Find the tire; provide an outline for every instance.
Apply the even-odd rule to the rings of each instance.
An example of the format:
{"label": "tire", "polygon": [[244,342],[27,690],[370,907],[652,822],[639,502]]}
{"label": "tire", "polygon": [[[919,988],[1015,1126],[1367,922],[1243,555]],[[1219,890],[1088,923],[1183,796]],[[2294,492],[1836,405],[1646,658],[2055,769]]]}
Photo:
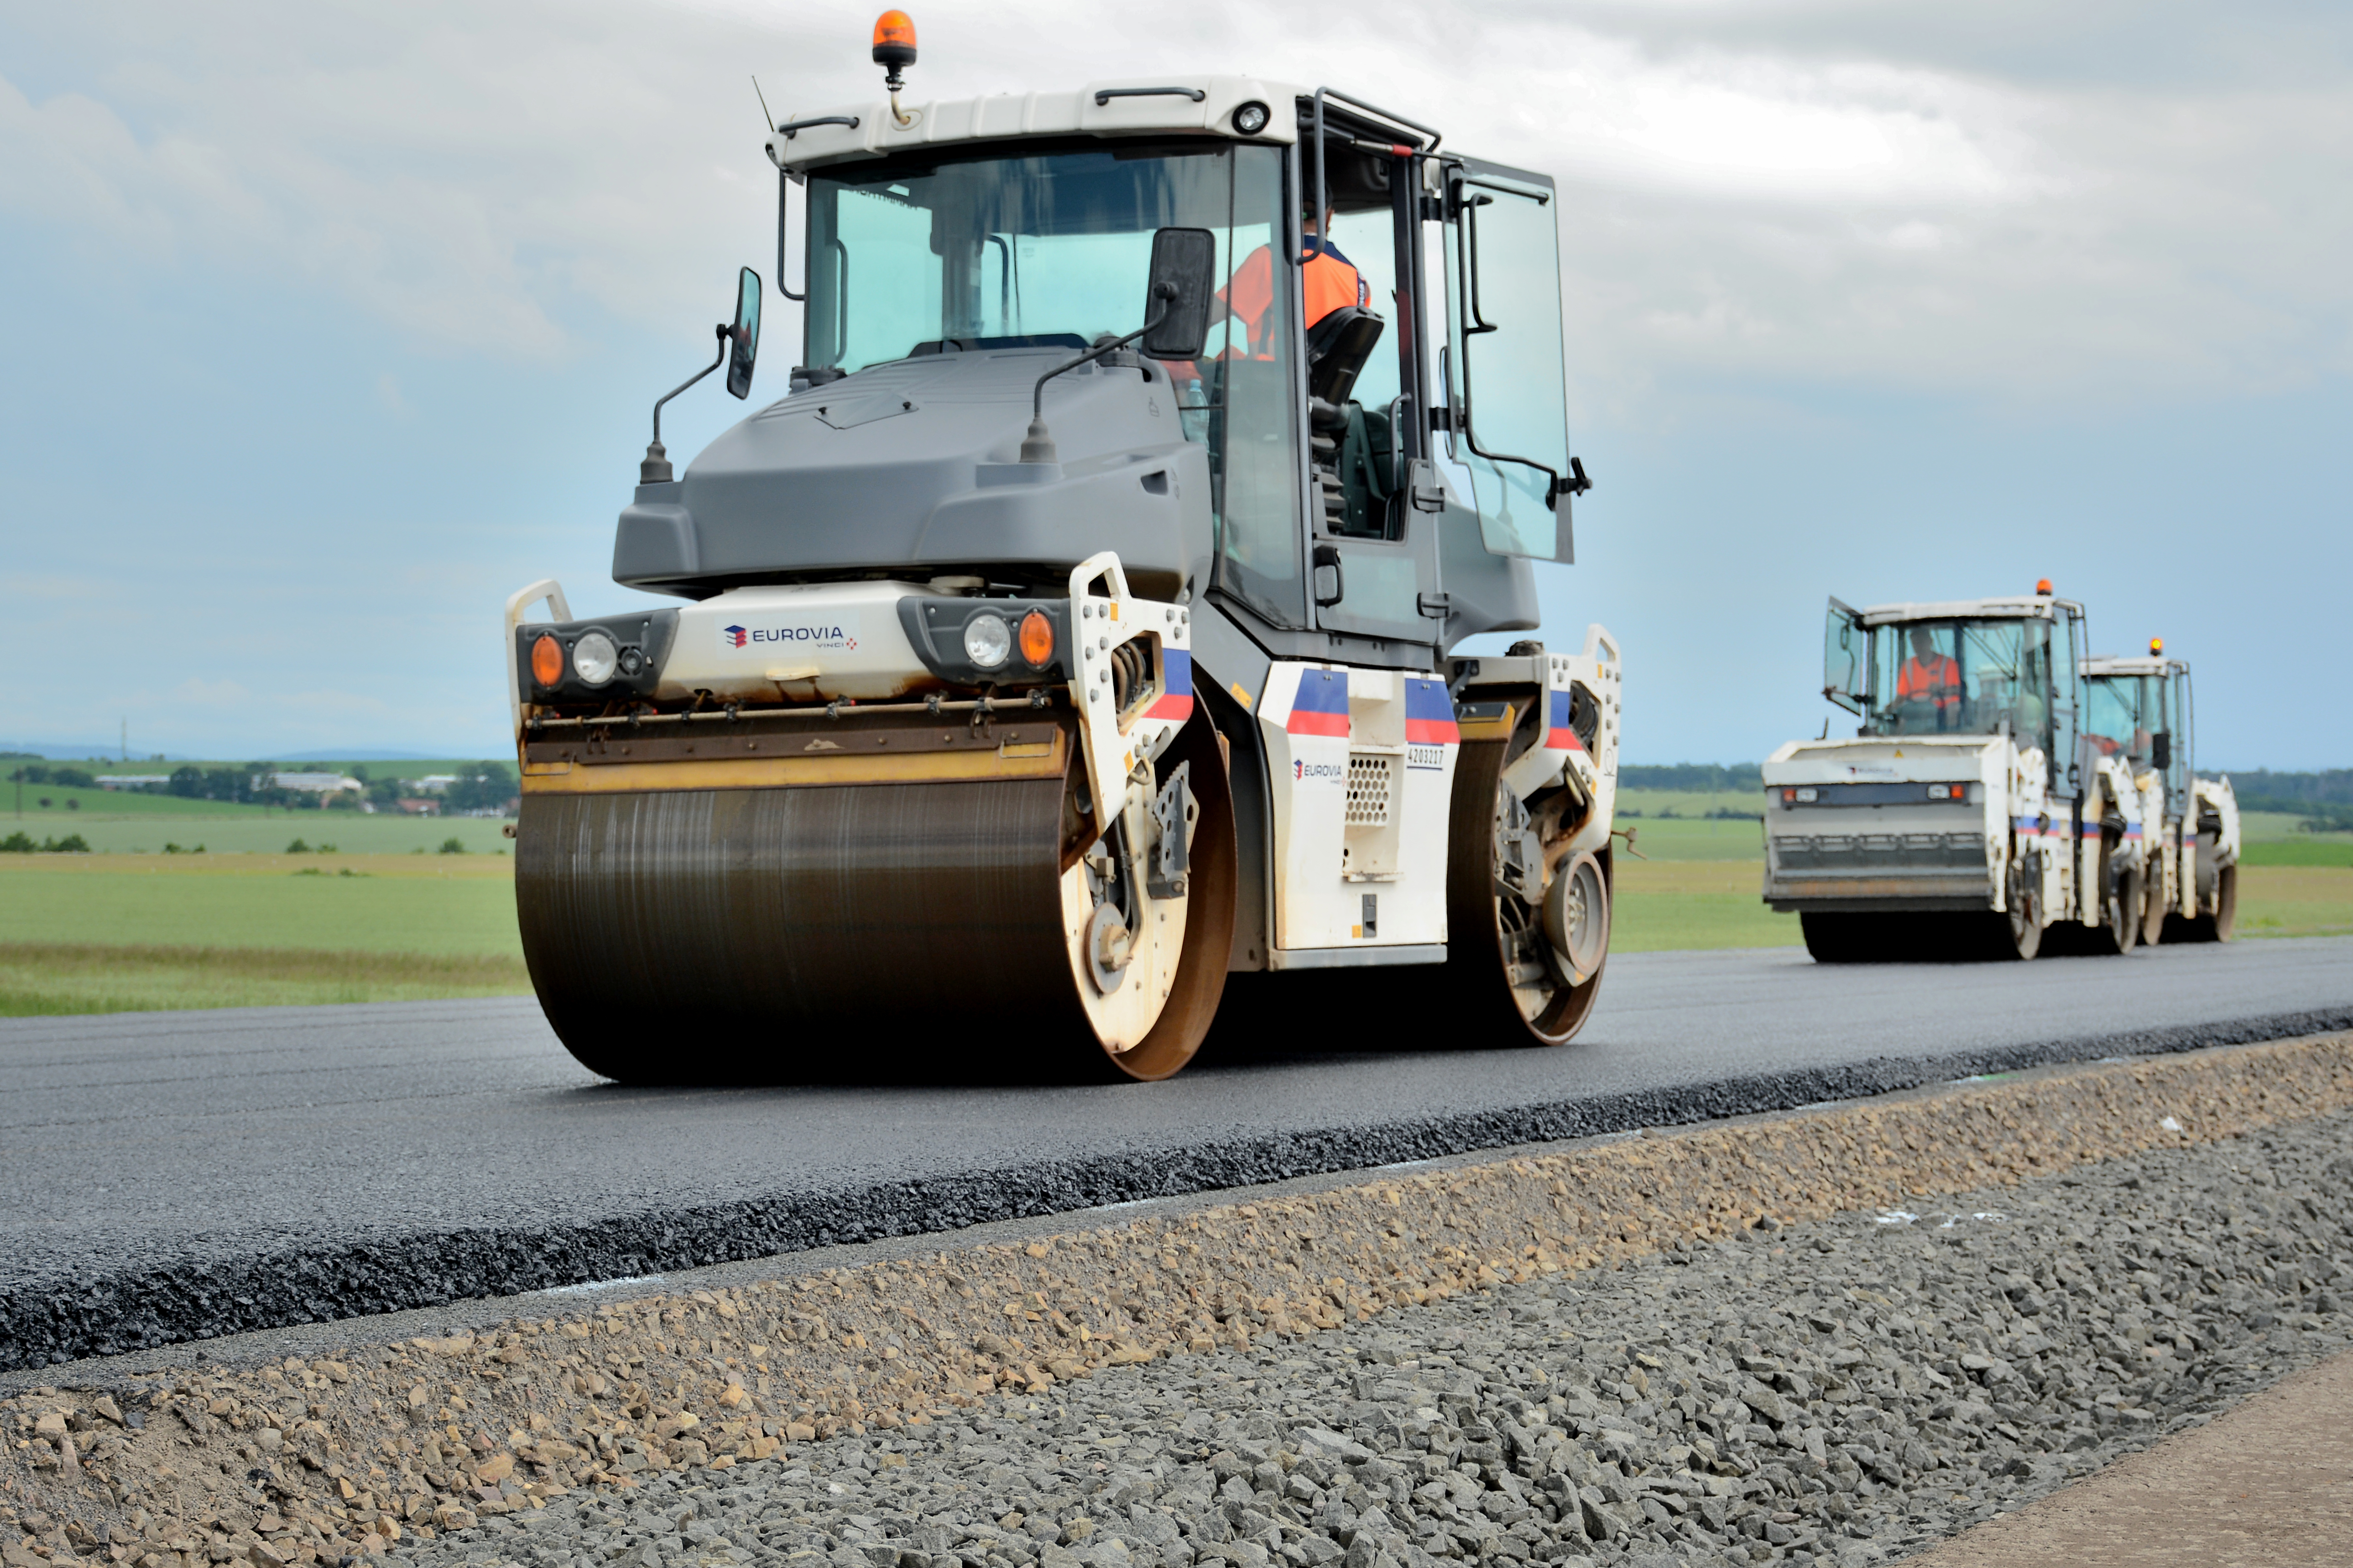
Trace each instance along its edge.
{"label": "tire", "polygon": [[[1447,892],[1449,953],[1441,984],[1450,1013],[1472,1026],[1454,1035],[1464,1044],[1565,1045],[1582,1028],[1598,998],[1607,962],[1614,871],[1609,852],[1563,855],[1557,851],[1566,831],[1544,842],[1545,860],[1551,872],[1534,899],[1504,889],[1502,832],[1513,805],[1502,784],[1506,742],[1464,743],[1457,762],[1450,814]],[[1563,929],[1579,950],[1574,965],[1546,931],[1546,905],[1567,903],[1568,878],[1579,897],[1574,933]],[[1551,924],[1561,928],[1568,916],[1556,909]]]}
{"label": "tire", "polygon": [[2218,868],[2214,908],[2180,924],[2184,929],[2183,940],[2192,942],[2229,942],[2234,938],[2237,893],[2237,865],[2233,864]]}
{"label": "tire", "polygon": [[2143,925],[2143,875],[2137,868],[2106,879],[2103,925],[2089,931],[2091,951],[2102,955],[2119,956],[2129,954],[2138,943]]}
{"label": "tire", "polygon": [[2165,898],[2166,878],[2160,867],[2154,876],[2144,874],[2142,910],[2140,919],[2140,943],[2150,948],[2158,945],[2164,937],[2168,908]]}
{"label": "tire", "polygon": [[2008,911],[1988,917],[1990,955],[1999,960],[2031,961],[2041,952],[2044,936],[2040,878],[2031,879],[2021,874],[2017,863],[2013,862],[2008,891]]}

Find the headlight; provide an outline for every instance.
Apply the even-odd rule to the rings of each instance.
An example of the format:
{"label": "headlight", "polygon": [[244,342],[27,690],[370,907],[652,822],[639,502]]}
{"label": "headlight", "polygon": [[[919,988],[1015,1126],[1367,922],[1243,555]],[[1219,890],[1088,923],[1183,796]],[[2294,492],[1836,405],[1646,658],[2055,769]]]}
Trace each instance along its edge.
{"label": "headlight", "polygon": [[592,687],[603,685],[611,679],[617,668],[618,649],[612,638],[602,630],[591,630],[578,638],[572,648],[572,662],[575,672],[583,683]]}
{"label": "headlight", "polygon": [[976,667],[986,669],[995,668],[1006,662],[1012,647],[1011,633],[1004,618],[993,613],[982,612],[967,622],[963,632],[963,645],[967,658]]}
{"label": "headlight", "polygon": [[1270,110],[1265,103],[1253,100],[1243,103],[1235,110],[1232,120],[1235,129],[1243,135],[1255,135],[1266,129],[1270,119]]}

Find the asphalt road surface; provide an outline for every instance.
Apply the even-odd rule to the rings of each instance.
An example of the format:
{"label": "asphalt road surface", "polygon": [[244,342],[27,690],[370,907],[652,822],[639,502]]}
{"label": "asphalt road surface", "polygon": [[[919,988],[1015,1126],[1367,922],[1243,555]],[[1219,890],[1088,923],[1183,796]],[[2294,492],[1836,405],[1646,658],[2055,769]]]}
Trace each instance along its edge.
{"label": "asphalt road surface", "polygon": [[[2353,939],[2255,942],[2005,965],[1815,966],[1798,950],[1641,954],[1613,960],[1595,1018],[1564,1049],[1432,1049],[1321,1005],[1271,1023],[1232,1017],[1185,1075],[1158,1086],[1013,1088],[875,1083],[726,1090],[627,1089],[593,1078],[564,1053],[529,999],[6,1020],[0,1034],[0,1368],[17,1368],[228,1332],[360,1315],[1177,1194],[1884,1091],[1976,1072],[2353,1027]],[[841,1041],[839,1054],[889,1067],[889,1041]]]}

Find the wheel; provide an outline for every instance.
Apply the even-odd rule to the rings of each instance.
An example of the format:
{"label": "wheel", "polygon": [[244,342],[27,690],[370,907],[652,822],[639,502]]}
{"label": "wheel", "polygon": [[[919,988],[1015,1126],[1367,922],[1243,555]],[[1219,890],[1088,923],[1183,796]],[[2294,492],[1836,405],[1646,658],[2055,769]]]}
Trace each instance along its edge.
{"label": "wheel", "polygon": [[[708,1084],[820,1080],[1163,1079],[1180,1069],[1198,1049],[1222,995],[1235,917],[1235,834],[1223,750],[1204,714],[1176,737],[1147,785],[1137,780],[1106,831],[1085,810],[1082,765],[1043,776],[926,782],[885,779],[839,784],[526,793],[517,830],[516,895],[523,952],[544,1012],[565,1047],[595,1073],[630,1083]],[[1180,887],[1164,865],[1155,896],[1146,856],[1124,852],[1167,831],[1145,826],[1153,804],[1184,803],[1192,826]],[[1182,765],[1188,790],[1168,787]]]}
{"label": "wheel", "polygon": [[1566,790],[1553,788],[1523,804],[1500,784],[1508,747],[1501,741],[1463,743],[1456,767],[1450,816],[1448,892],[1449,953],[1443,984],[1451,1013],[1473,1026],[1458,1036],[1464,1043],[1563,1045],[1581,1028],[1597,1000],[1608,955],[1613,872],[1609,853],[1568,852],[1574,831]]}
{"label": "wheel", "polygon": [[[1132,1047],[1119,1051],[1098,1031],[1102,1060],[1082,1052],[1078,1076],[1156,1081],[1173,1076],[1193,1058],[1216,1016],[1227,979],[1235,925],[1238,877],[1234,814],[1226,752],[1206,714],[1195,718],[1164,755],[1156,770],[1155,784],[1164,790],[1178,766],[1185,766],[1197,813],[1188,851],[1187,879],[1174,970],[1155,1021]],[[1089,966],[1082,991],[1094,984],[1092,973],[1102,956],[1090,943],[1074,955]]]}
{"label": "wheel", "polygon": [[2193,942],[2228,942],[2233,939],[2235,928],[2237,867],[2234,863],[2218,868],[2215,893],[2208,910],[2180,924],[2184,927],[2183,940]]}
{"label": "wheel", "polygon": [[2097,953],[2113,956],[2129,954],[2138,943],[2143,923],[2143,878],[2137,868],[2120,873],[2110,871],[2104,877],[2105,891],[2103,925],[2089,931],[2091,948]]}
{"label": "wheel", "polygon": [[2144,877],[2139,940],[2143,946],[2157,946],[2163,938],[2168,910],[2167,890],[2169,880],[2164,866],[2160,865]]}
{"label": "wheel", "polygon": [[2013,861],[2010,872],[2005,913],[1992,916],[1990,929],[1992,956],[1998,959],[2033,960],[2042,949],[2044,934],[2040,877],[2024,870],[2020,862]]}

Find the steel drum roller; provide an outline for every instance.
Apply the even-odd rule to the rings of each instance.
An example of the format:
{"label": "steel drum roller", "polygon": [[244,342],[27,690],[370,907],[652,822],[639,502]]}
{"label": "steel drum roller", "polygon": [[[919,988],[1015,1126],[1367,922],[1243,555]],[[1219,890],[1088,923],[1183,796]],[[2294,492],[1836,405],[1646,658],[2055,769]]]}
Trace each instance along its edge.
{"label": "steel drum roller", "polygon": [[[526,795],[517,837],[517,900],[525,956],[551,1021],[568,1047],[593,1071],[627,1081],[744,1081],[830,1076],[850,1052],[905,1053],[946,1031],[962,1050],[1002,1034],[1008,1047],[1082,1029],[1060,916],[1058,836],[1063,782],[1031,780]],[[857,1026],[856,1037],[798,1026]]]}

